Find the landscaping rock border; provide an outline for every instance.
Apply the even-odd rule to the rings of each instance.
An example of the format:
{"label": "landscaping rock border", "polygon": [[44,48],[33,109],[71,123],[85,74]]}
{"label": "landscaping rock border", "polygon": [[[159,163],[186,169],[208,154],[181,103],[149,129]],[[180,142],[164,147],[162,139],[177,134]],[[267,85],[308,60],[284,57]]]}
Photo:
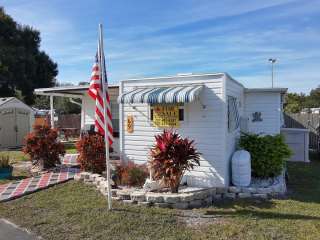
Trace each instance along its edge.
{"label": "landscaping rock border", "polygon": [[[225,199],[229,200],[251,198],[267,199],[276,196],[283,195],[286,191],[285,180],[277,181],[272,185],[267,187],[242,187],[230,186],[226,188],[190,188],[175,194],[166,192],[147,192],[142,189],[131,188],[119,189],[112,189],[112,199],[114,200],[121,201],[126,204],[135,204],[147,206],[154,206],[164,208],[170,208],[183,209],[198,208],[211,205],[215,202]],[[108,187],[107,180],[102,175],[89,173],[90,172],[81,172],[80,174],[75,176],[75,180],[82,181],[86,184],[94,185],[105,197],[107,194]]]}

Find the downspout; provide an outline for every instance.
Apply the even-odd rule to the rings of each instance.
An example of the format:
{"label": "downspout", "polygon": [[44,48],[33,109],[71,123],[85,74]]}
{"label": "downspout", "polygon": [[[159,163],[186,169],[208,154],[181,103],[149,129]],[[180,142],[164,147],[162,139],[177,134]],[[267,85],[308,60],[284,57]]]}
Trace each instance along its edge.
{"label": "downspout", "polygon": [[54,127],[54,112],[53,103],[54,105],[53,100],[53,95],[50,95],[50,120],[52,130]]}

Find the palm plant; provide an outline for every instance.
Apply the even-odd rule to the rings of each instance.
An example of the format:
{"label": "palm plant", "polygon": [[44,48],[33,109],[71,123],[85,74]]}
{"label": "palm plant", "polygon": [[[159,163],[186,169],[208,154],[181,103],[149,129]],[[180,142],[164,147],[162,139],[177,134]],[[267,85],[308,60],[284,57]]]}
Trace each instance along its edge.
{"label": "palm plant", "polygon": [[185,172],[193,169],[196,165],[200,166],[200,154],[194,146],[194,141],[187,138],[182,138],[177,132],[165,130],[160,134],[155,137],[156,143],[151,149],[151,158],[150,165],[153,171],[155,180],[163,180],[166,185],[170,187],[172,193],[177,193],[182,178]]}

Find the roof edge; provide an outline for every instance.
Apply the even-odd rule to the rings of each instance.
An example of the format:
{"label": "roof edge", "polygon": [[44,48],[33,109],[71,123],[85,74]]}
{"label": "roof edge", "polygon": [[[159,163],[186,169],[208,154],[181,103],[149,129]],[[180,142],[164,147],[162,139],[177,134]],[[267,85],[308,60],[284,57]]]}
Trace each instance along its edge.
{"label": "roof edge", "polygon": [[166,76],[150,77],[132,78],[121,80],[121,82],[131,81],[135,81],[152,80],[166,79],[179,78],[185,78],[207,76],[213,76],[226,75],[226,73],[222,72],[218,72],[220,73],[214,73],[190,74],[191,73],[181,74],[181,73],[179,74]]}
{"label": "roof edge", "polygon": [[[88,90],[90,85],[83,85],[79,86],[72,86],[58,87],[44,88],[40,88],[34,89],[34,92],[37,93],[47,93],[56,91],[60,91],[77,90],[81,91],[84,90]],[[108,87],[112,88],[116,88],[119,87],[119,84],[109,84]]]}
{"label": "roof edge", "polygon": [[273,92],[286,93],[288,89],[289,88],[245,88],[245,92],[247,93],[262,92]]}

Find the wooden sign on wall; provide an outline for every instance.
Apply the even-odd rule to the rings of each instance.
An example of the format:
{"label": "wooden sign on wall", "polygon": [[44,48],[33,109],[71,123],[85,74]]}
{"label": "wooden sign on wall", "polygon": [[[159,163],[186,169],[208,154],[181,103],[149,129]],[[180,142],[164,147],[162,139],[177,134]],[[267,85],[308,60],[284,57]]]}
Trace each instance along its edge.
{"label": "wooden sign on wall", "polygon": [[179,106],[177,105],[164,104],[162,105],[155,105],[153,109],[153,124],[158,127],[173,127],[178,128],[179,126]]}
{"label": "wooden sign on wall", "polygon": [[133,115],[127,115],[127,117],[126,128],[128,133],[133,133],[134,131],[134,119]]}

